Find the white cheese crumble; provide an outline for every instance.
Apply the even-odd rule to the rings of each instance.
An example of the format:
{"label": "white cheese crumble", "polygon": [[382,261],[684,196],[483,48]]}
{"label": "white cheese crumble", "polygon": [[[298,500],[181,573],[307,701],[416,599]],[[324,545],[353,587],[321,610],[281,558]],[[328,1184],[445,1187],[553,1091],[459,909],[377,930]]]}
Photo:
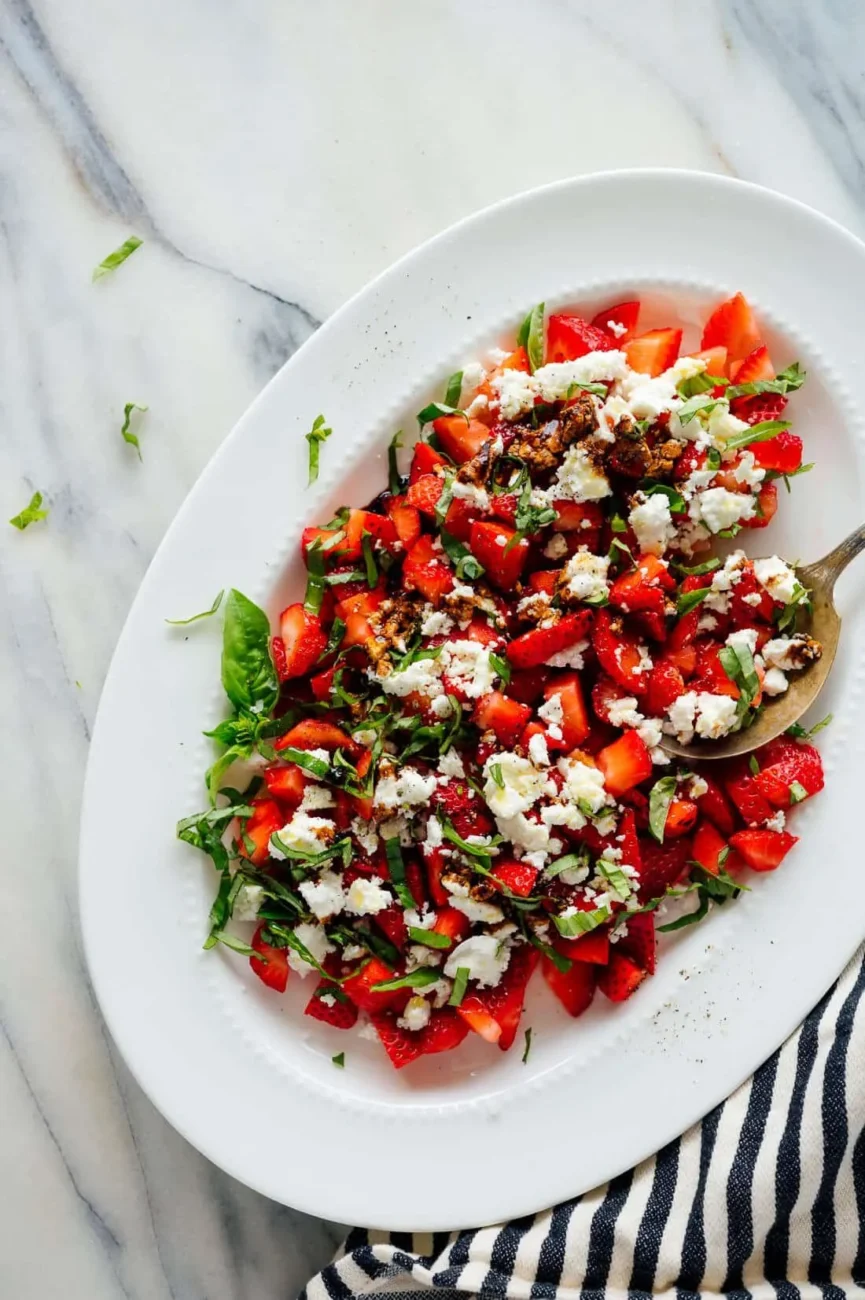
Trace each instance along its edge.
{"label": "white cheese crumble", "polygon": [[335,806],[336,801],[332,793],[327,787],[316,784],[310,784],[305,787],[298,811],[307,812]]}
{"label": "white cheese crumble", "polygon": [[453,620],[445,611],[435,610],[431,605],[424,608],[420,632],[425,636],[446,635],[452,631],[454,625]]}
{"label": "white cheese crumble", "polygon": [[551,695],[547,701],[538,710],[538,717],[546,723],[561,726],[564,720],[563,704],[559,692]]}
{"label": "white cheese crumble", "polygon": [[558,760],[558,769],[565,779],[564,793],[575,804],[582,802],[595,814],[611,800],[604,787],[603,775],[600,769],[586,764],[575,758],[564,757]]}
{"label": "white cheese crumble", "polygon": [[427,803],[436,789],[437,781],[434,774],[426,777],[410,766],[406,766],[396,775],[387,775],[380,778],[375,787],[374,804],[381,808],[411,808]]}
{"label": "white cheese crumble", "polygon": [[374,826],[359,817],[354,817],[351,823],[351,830],[364,852],[371,856],[378,850],[378,835]]}
{"label": "white cheese crumble", "polygon": [[550,656],[545,662],[545,666],[556,668],[566,668],[581,670],[584,666],[584,653],[589,647],[589,640],[580,640],[573,645],[557,652]]}
{"label": "white cheese crumble", "polygon": [[445,974],[452,978],[456,976],[458,970],[461,966],[469,971],[469,980],[473,980],[483,987],[494,987],[498,985],[510,959],[510,951],[506,944],[489,935],[474,935],[462,942],[449,954],[444,968]]}
{"label": "white cheese crumble", "polygon": [[462,758],[457,750],[451,748],[444,754],[440,756],[438,764],[438,773],[445,778],[465,778],[465,770]]}
{"label": "white cheese crumble", "polygon": [[491,662],[491,648],[477,641],[466,639],[444,643],[438,661],[441,672],[469,698],[476,699],[492,690],[497,679],[497,674]]}
{"label": "white cheese crumble", "polygon": [[610,724],[617,727],[637,727],[644,719],[638,708],[638,702],[636,697],[625,697],[614,699],[607,705],[607,712]]}
{"label": "white cheese crumble", "polygon": [[416,692],[431,698],[443,694],[443,688],[440,678],[442,670],[440,660],[436,659],[417,659],[402,669],[393,671],[383,678],[379,678],[373,669],[368,670],[369,677],[378,684],[385,693],[402,698]]}
{"label": "white cheese crumble", "polygon": [[786,815],[783,809],[778,809],[772,817],[768,818],[763,824],[766,829],[778,832],[784,831],[786,824]]}
{"label": "white cheese crumble", "polygon": [[374,876],[370,878],[359,877],[353,881],[348,890],[344,910],[359,916],[376,914],[387,909],[394,901],[393,897],[383,886],[381,877]]}
{"label": "white cheese crumble", "polygon": [[777,555],[768,558],[755,560],[753,565],[756,578],[774,600],[785,605],[791,603],[795,598],[798,581],[793,570]]}
{"label": "white cheese crumble", "polygon": [[[317,962],[323,963],[326,956],[336,950],[330,942],[322,925],[303,922],[294,927],[295,936]],[[303,978],[315,968],[305,961],[293,948],[286,949],[289,967]]]}
{"label": "white cheese crumble", "polygon": [[704,523],[711,533],[716,534],[752,517],[755,511],[755,501],[754,496],[730,492],[724,487],[714,487],[699,493],[693,498],[689,508],[690,519]]}
{"label": "white cheese crumble", "polygon": [[398,1026],[409,1031],[418,1032],[427,1026],[431,1016],[431,1007],[424,997],[416,995],[411,997],[407,1003],[402,1016],[397,1019]]}
{"label": "white cheese crumble", "polygon": [[675,735],[681,744],[689,744],[695,734],[707,739],[718,739],[730,733],[737,725],[736,700],[726,695],[690,691],[676,699],[667,712],[669,721],[663,729]]}
{"label": "white cheese crumble", "polygon": [[610,495],[611,487],[605,474],[597,468],[583,446],[578,444],[569,448],[557,472],[556,482],[550,490],[554,498],[582,502],[599,500]]}
{"label": "white cheese crumble", "polygon": [[312,913],[319,920],[324,921],[340,913],[345,903],[345,895],[340,878],[334,872],[325,871],[316,882],[312,880],[302,881],[298,886],[298,891],[303,897]]}
{"label": "white cheese crumble", "polygon": [[[546,777],[544,773],[538,771],[530,760],[509,751],[491,754],[484,766],[485,783],[483,792],[486,803],[497,818],[510,818],[531,808],[543,794]],[[500,770],[503,786],[499,785],[490,773],[494,765]]]}
{"label": "white cheese crumble", "polygon": [[594,555],[582,546],[570,559],[564,569],[563,575],[569,594],[577,599],[584,600],[601,599],[607,595],[609,588],[608,577],[609,557]]}
{"label": "white cheese crumble", "polygon": [[464,483],[454,478],[452,485],[452,496],[456,499],[462,499],[467,500],[478,506],[479,509],[488,510],[490,505],[489,495],[484,488],[470,483]]}
{"label": "white cheese crumble", "polygon": [[[283,826],[278,833],[279,839],[287,848],[307,852],[320,852],[334,836],[334,826],[331,821],[321,818],[311,817],[305,812],[297,810],[290,821]],[[269,851],[277,859],[284,860],[286,855],[272,844]]]}
{"label": "white cheese crumble", "polygon": [[235,899],[232,916],[235,921],[248,922],[256,920],[259,909],[264,899],[264,889],[259,885],[243,884],[240,889]]}
{"label": "white cheese crumble", "polygon": [[500,908],[488,902],[474,900],[468,897],[451,896],[451,905],[474,923],[491,924],[496,924],[504,920],[504,914]]}
{"label": "white cheese crumble", "polygon": [[528,747],[529,758],[537,768],[550,766],[550,761],[546,738],[542,733],[534,733],[530,739]]}
{"label": "white cheese crumble", "polygon": [[672,521],[669,501],[666,495],[660,492],[645,496],[641,491],[636,494],[638,504],[629,512],[629,523],[635,534],[641,552],[661,556],[668,547],[675,536],[675,526]]}
{"label": "white cheese crumble", "polygon": [[766,694],[772,697],[782,694],[788,689],[789,683],[786,674],[781,670],[777,668],[771,668],[766,671],[763,682],[763,689]]}
{"label": "white cheese crumble", "polygon": [[543,553],[545,557],[552,559],[563,559],[568,553],[568,546],[567,541],[563,534],[559,533],[554,533],[545,547]]}

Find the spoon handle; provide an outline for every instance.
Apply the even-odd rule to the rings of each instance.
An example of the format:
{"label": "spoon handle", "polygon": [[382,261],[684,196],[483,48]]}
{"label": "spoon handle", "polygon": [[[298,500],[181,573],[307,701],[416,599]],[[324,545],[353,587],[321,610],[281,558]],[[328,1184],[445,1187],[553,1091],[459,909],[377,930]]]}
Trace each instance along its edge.
{"label": "spoon handle", "polygon": [[839,576],[849,564],[865,547],[865,524],[863,524],[841,542],[823,558],[808,567],[810,574],[824,582],[827,588],[831,591]]}

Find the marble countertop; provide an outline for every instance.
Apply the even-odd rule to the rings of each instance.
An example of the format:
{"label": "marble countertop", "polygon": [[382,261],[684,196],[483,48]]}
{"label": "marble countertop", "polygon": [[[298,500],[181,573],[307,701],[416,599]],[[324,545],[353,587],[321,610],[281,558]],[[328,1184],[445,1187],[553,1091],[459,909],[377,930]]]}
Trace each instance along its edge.
{"label": "marble countertop", "polygon": [[[343,1230],[268,1202],[211,1166],[162,1120],[131,1079],[107,1037],[84,970],[76,913],[76,846],[79,803],[90,730],[113,646],[139,582],[171,518],[210,455],[260,388],[329,313],[392,259],[468,212],[538,183],[599,169],[663,164],[725,172],[785,190],[863,233],[865,106],[861,68],[865,10],[853,0],[535,0],[364,0],[157,1],[123,8],[110,0],[0,0],[0,405],[0,519],[14,515],[38,488],[51,510],[46,523],[0,535],[4,865],[6,901],[0,959],[0,1293],[85,1300],[289,1297],[328,1256]],[[132,232],[146,243],[120,272],[93,285],[90,269]],[[143,461],[119,436],[124,404],[130,400],[150,407],[140,424]]]}

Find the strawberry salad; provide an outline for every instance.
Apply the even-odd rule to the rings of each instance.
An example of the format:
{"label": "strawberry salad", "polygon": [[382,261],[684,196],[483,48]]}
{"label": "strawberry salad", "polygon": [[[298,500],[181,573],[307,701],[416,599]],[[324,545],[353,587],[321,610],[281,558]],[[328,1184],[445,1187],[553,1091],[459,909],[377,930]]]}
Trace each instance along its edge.
{"label": "strawberry salad", "polygon": [[[752,560],[727,539],[768,525],[778,505],[778,484],[808,469],[784,412],[805,376],[796,363],[777,373],[748,303],[739,293],[709,315],[698,351],[682,356],[679,328],[638,330],[639,302],[617,303],[590,320],[573,313],[529,312],[511,350],[465,366],[418,416],[420,435],[409,456],[398,434],[389,448],[389,488],[365,508],[345,508],[301,537],[308,580],[304,599],[283,610],[275,637],[264,612],[236,590],[226,601],[222,677],[234,713],[210,732],[223,751],[207,775],[211,807],[179,823],[179,837],[210,855],[220,877],[205,947],[223,944],[248,957],[254,974],[277,993],[303,979],[310,989],[306,1015],[379,1039],[395,1067],[458,1046],[471,1032],[506,1051],[517,1037],[527,985],[536,967],[570,1016],[582,1015],[597,994],[622,1002],[655,970],[655,932],[691,925],[747,888],[746,870],[774,871],[797,841],[787,828],[789,810],[824,786],[820,755],[800,726],[746,758],[697,768],[670,760],[663,738],[710,743],[745,726],[821,653],[819,644],[798,628],[809,594],[781,557]],[[311,478],[329,431],[320,416],[309,436]]]}

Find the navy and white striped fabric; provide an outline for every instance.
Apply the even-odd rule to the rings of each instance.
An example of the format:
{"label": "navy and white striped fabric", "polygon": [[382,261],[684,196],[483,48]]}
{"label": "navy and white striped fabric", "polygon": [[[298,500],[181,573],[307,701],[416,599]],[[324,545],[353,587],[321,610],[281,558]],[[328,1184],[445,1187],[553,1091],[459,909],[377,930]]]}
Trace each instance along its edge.
{"label": "navy and white striped fabric", "polygon": [[531,1300],[602,1300],[606,1296],[690,1298],[723,1294],[736,1300],[804,1300],[865,1295],[865,960],[861,949],[835,985],[796,1032],[734,1095],[657,1155],[603,1187],[541,1213],[499,1226],[448,1234],[394,1234],[356,1229],[334,1262],[310,1282],[301,1300],[349,1300],[356,1296],[407,1296],[433,1290],[440,1297],[470,1294]]}

